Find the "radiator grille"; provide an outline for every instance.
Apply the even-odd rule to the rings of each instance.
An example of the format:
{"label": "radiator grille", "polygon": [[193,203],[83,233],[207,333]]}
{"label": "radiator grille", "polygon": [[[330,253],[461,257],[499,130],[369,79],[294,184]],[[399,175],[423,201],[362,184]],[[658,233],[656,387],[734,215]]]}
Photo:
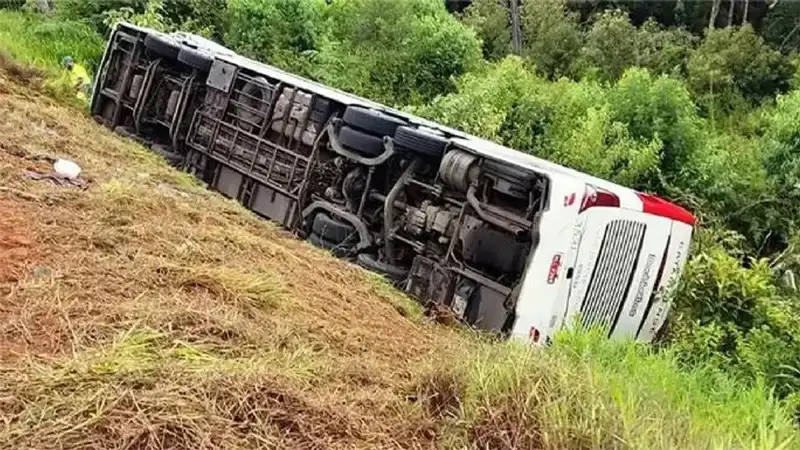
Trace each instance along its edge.
{"label": "radiator grille", "polygon": [[598,327],[610,334],[611,328],[616,320],[622,307],[632,279],[643,241],[646,227],[644,223],[626,220],[614,220],[607,225],[600,250],[586,295],[580,309],[580,313],[583,325],[587,328]]}

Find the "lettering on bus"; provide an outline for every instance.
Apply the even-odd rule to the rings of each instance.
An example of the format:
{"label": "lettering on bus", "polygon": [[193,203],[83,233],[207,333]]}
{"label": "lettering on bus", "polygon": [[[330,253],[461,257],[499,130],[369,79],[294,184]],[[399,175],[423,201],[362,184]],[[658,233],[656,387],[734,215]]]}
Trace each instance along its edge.
{"label": "lettering on bus", "polygon": [[650,253],[647,257],[646,263],[644,268],[643,273],[637,288],[632,307],[629,312],[629,317],[635,317],[637,313],[639,305],[644,301],[644,294],[650,281],[652,268],[656,258],[656,254]]}

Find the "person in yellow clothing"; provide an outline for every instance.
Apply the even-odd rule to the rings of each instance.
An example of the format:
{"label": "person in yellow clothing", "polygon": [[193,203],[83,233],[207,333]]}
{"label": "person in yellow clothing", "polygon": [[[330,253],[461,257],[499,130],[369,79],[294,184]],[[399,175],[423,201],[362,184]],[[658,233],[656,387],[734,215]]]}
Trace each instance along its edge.
{"label": "person in yellow clothing", "polygon": [[71,56],[65,56],[62,61],[62,66],[68,71],[71,87],[77,91],[76,96],[80,99],[85,101],[91,87],[91,79],[86,69],[81,64],[76,64]]}

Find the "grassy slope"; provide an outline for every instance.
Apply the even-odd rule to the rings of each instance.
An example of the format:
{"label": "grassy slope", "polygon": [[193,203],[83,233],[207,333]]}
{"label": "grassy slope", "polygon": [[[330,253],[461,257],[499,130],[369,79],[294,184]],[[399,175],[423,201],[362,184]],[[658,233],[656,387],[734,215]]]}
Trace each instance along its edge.
{"label": "grassy slope", "polygon": [[[743,388],[713,372],[678,372],[672,359],[633,345],[612,345],[588,335],[563,335],[554,348],[543,353],[511,344],[496,344],[425,322],[413,304],[367,273],[305,245],[170,168],[143,148],[116,136],[74,111],[36,93],[36,74],[14,68],[0,74],[0,418],[0,448],[528,448],[569,449],[776,448],[796,436],[784,410],[759,388]],[[41,156],[67,156],[78,161],[91,185],[83,191],[25,178],[24,170],[49,170]],[[25,87],[14,79],[24,72]]]}
{"label": "grassy slope", "polygon": [[12,11],[0,11],[0,42],[4,51],[16,59],[28,63],[35,64],[39,67],[54,71],[59,69],[61,59],[65,56],[71,56],[75,58],[76,62],[92,66],[99,63],[98,58],[102,52],[104,43],[101,37],[85,24],[57,20],[43,21],[39,17]]}

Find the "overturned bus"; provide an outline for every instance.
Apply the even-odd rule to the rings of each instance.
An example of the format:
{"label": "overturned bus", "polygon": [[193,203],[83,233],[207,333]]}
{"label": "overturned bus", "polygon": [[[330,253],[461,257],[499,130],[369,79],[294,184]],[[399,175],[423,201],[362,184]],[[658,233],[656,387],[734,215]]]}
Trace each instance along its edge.
{"label": "overturned bus", "polygon": [[547,342],[557,329],[579,315],[582,326],[601,328],[610,338],[629,337],[650,342],[666,320],[671,288],[680,276],[689,248],[695,218],[689,212],[664,200],[602,180],[308,80],[244,57],[202,37],[183,33],[166,34],[120,22],[112,32],[94,84],[90,111],[97,121],[150,147],[175,165],[194,174],[219,193],[235,199],[260,216],[276,222],[312,244],[387,277],[422,303],[446,308],[470,326],[539,343]]}

